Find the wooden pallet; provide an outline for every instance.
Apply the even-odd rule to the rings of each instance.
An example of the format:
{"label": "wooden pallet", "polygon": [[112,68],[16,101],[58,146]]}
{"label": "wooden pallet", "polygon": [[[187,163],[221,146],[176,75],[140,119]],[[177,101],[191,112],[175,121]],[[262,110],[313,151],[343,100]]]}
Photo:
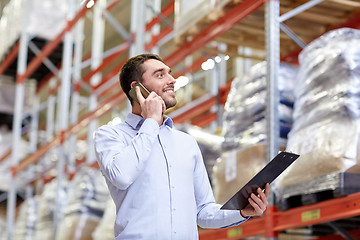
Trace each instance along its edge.
{"label": "wooden pallet", "polygon": [[348,173],[339,172],[341,173],[332,173],[300,184],[288,186],[285,188],[280,190],[277,196],[276,204],[279,210],[287,210],[293,208],[312,204],[327,200],[336,198],[348,195],[353,193],[360,192],[360,174]]}

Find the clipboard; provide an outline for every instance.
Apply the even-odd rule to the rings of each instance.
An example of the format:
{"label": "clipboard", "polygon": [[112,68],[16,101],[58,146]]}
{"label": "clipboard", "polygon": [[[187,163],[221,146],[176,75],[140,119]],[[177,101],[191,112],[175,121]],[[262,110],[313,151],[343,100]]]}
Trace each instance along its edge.
{"label": "clipboard", "polygon": [[281,152],[276,156],[257,174],[244,186],[223,205],[220,209],[235,210],[240,210],[247,206],[248,202],[248,198],[250,197],[251,193],[256,193],[257,188],[265,189],[266,183],[271,183],[287,168],[297,159],[300,155],[288,152]]}

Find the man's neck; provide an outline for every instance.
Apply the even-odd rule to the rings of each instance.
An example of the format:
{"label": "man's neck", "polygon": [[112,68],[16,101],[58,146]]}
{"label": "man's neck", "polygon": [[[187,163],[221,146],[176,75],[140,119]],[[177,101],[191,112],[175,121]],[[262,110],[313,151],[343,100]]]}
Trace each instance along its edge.
{"label": "man's neck", "polygon": [[[142,117],[141,114],[141,108],[139,104],[135,103],[132,105],[132,113],[134,114]],[[161,123],[163,123],[164,119],[164,117],[162,114]]]}

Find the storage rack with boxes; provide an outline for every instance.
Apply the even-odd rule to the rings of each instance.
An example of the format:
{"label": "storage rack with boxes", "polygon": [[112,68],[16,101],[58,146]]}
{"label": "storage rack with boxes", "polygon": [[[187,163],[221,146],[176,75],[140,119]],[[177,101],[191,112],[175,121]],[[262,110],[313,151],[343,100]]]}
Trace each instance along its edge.
{"label": "storage rack with boxes", "polygon": [[[18,233],[14,224],[15,220],[16,196],[26,193],[26,205],[41,207],[36,200],[37,194],[53,191],[54,209],[49,213],[51,234],[62,233],[61,220],[77,211],[70,206],[86,206],[88,226],[77,226],[83,230],[88,227],[93,231],[104,209],[97,208],[95,199],[104,202],[101,187],[89,184],[81,189],[95,201],[71,202],[64,190],[75,191],[64,187],[67,181],[86,183],[98,173],[84,166],[97,167],[92,153],[92,133],[98,123],[112,118],[111,110],[117,115],[126,108],[126,96],[118,90],[116,76],[124,60],[129,56],[144,51],[160,52],[167,64],[174,69],[174,75],[179,76],[185,73],[192,75],[193,87],[198,89],[178,108],[169,113],[176,123],[192,123],[204,128],[216,120],[216,127],[221,127],[222,109],[230,89],[235,70],[229,70],[220,63],[213,70],[218,78],[213,87],[208,87],[207,79],[211,78],[197,69],[208,57],[225,56],[262,60],[266,58],[266,77],[268,98],[266,102],[266,121],[271,131],[266,131],[267,159],[278,151],[278,118],[276,109],[278,92],[277,85],[280,58],[287,62],[297,62],[298,46],[302,47],[331,29],[343,27],[360,28],[359,2],[350,0],[276,1],[257,0],[229,1],[192,1],[192,5],[185,1],[177,1],[178,10],[174,6],[174,1],[153,1],[146,6],[145,1],[131,0],[131,22],[120,15],[121,10],[129,12],[130,1],[86,1],[82,3],[69,0],[67,6],[67,20],[62,31],[44,41],[22,30],[7,48],[0,64],[0,74],[9,76],[16,80],[15,107],[9,115],[13,115],[12,134],[12,151],[5,151],[0,161],[7,162],[7,172],[11,171],[9,187],[2,193],[1,198],[7,198],[7,237],[11,240]],[[337,226],[336,220],[345,219],[358,222],[360,199],[358,192],[347,196],[278,212],[274,201],[264,217],[251,219],[238,227],[218,230],[200,230],[200,239],[238,239],[258,235],[268,238],[277,237],[279,233],[295,234],[290,229],[330,222],[344,236],[359,236],[358,229],[347,233]],[[24,86],[30,79],[37,79],[37,88],[30,116],[29,130],[21,129],[23,121]],[[115,29],[117,42],[106,42],[109,32],[105,27],[105,21]],[[21,156],[17,145],[25,138],[29,141],[25,157]],[[191,7],[203,6],[200,19],[192,19]],[[83,35],[91,28],[93,32],[91,41]],[[57,239],[68,239],[72,237],[58,234]],[[56,52],[57,47],[61,53],[61,64]],[[193,21],[181,25],[181,19]],[[69,200],[68,207],[62,205],[65,199]],[[45,121],[40,119],[45,111],[47,116]],[[87,22],[85,16],[92,18],[92,23]],[[23,4],[24,13],[30,7]],[[80,146],[86,141],[86,151]],[[176,26],[173,32],[172,27],[174,17]],[[42,63],[45,67],[45,73],[40,70]],[[337,239],[336,235],[325,239]],[[114,14],[120,22],[114,21]],[[174,16],[174,7],[178,14]],[[280,27],[286,34],[280,33]],[[26,56],[31,60],[27,64]],[[78,217],[85,217],[82,212]],[[149,7],[152,13],[146,12]],[[57,112],[55,121],[55,107]],[[189,86],[186,92],[191,91]],[[316,234],[310,231],[309,235]]]}

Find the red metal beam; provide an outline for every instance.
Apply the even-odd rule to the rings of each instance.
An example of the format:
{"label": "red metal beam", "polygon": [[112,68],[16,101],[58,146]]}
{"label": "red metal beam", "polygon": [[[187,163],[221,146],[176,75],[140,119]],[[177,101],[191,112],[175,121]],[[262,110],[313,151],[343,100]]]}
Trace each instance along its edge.
{"label": "red metal beam", "polygon": [[173,28],[168,26],[169,27],[164,28],[158,35],[153,35],[151,41],[145,45],[145,50],[149,51],[152,48],[162,39],[173,31]]}
{"label": "red metal beam", "polygon": [[[124,60],[122,63],[117,66],[110,72],[104,77],[98,85],[93,88],[96,89],[97,89],[102,85],[118,74],[121,69],[121,68],[125,62]],[[158,41],[159,41],[173,30],[169,27],[161,31],[161,32],[151,43],[151,44],[146,46],[145,49],[148,50],[152,47],[156,45]],[[118,84],[114,84],[106,90],[102,93],[101,92],[101,96],[103,96],[110,91],[114,90],[112,89]]]}
{"label": "red metal beam", "polygon": [[116,5],[123,0],[114,0],[108,4],[106,8],[106,10],[110,10]]}
{"label": "red metal beam", "polygon": [[214,121],[215,121],[217,117],[217,113],[215,112],[209,112],[205,114],[204,114],[198,118],[192,121],[191,120],[191,124],[199,127],[204,127],[208,125]]}
{"label": "red metal beam", "polygon": [[[271,231],[279,231],[288,229],[314,225],[317,224],[348,218],[360,215],[360,193],[355,193],[350,195],[321,202],[284,211],[274,211],[270,212],[267,210],[265,214],[269,213],[271,218],[274,220]],[[210,230],[203,230],[199,231],[199,236],[200,240],[210,240],[241,239],[252,236],[265,235],[267,230],[265,228],[266,224],[265,220],[266,216],[253,218],[239,225],[239,226],[226,229]],[[359,236],[359,232],[358,230],[354,232],[354,236]]]}
{"label": "red metal beam", "polygon": [[[41,81],[40,79],[39,85],[38,83],[36,92],[39,93],[43,88],[47,86],[51,78],[54,77],[54,74],[51,70]],[[57,70],[58,69],[60,70],[62,66],[62,65],[61,61],[57,66]]]}
{"label": "red metal beam", "polygon": [[0,159],[0,163],[4,161],[6,159],[11,155],[12,150],[11,149],[9,150],[4,154],[2,155]]}
{"label": "red metal beam", "polygon": [[48,151],[54,147],[58,146],[61,142],[69,138],[71,135],[76,133],[87,126],[91,121],[101,116],[126,99],[126,95],[122,93],[123,94],[118,94],[113,96],[113,97],[101,104],[98,108],[93,111],[86,114],[80,118],[78,122],[72,125],[61,134],[55,136],[53,140],[49,142],[38,148],[36,152],[28,156],[15,167],[12,170],[12,174],[15,176],[18,172],[23,170],[27,168],[31,164],[35,163],[38,159],[44,156]]}
{"label": "red metal beam", "polygon": [[[217,96],[214,96],[203,102],[198,105],[194,106],[190,109],[189,109],[180,115],[173,118],[174,123],[177,124],[181,124],[198,116],[204,114],[204,115],[196,119],[191,123],[198,126],[205,126],[207,125],[216,119],[216,113],[215,115],[215,119],[213,114],[211,113],[206,113],[211,107],[217,104]],[[221,87],[220,88],[219,92],[220,96],[220,102],[221,104],[225,104],[231,85],[233,78],[226,83],[226,84]]]}
{"label": "red metal beam", "polygon": [[208,110],[213,106],[216,104],[216,96],[211,96],[213,97],[210,97],[206,100],[200,104],[193,107],[187,110],[187,111],[180,115],[175,117],[172,119],[175,125],[176,124],[181,124],[188,120],[193,118],[201,114],[202,114]]}
{"label": "red metal beam", "polygon": [[174,52],[164,59],[164,61],[168,66],[172,67],[181,62],[187,56],[193,53],[201,47],[205,46],[209,42],[215,38],[228,30],[235,24],[243,19],[247,16],[255,11],[260,7],[264,5],[269,0],[245,0],[240,3],[230,10],[222,17],[208,26],[202,31],[198,34],[194,36],[192,40],[183,44]]}
{"label": "red metal beam", "polygon": [[[360,14],[359,14],[355,16],[354,16],[344,23],[338,26],[334,27],[329,30],[332,30],[342,28],[351,28],[360,29]],[[298,62],[298,56],[302,50],[303,49],[299,48],[293,51],[281,58],[281,61],[290,63],[294,63],[297,64]]]}
{"label": "red metal beam", "polygon": [[[101,116],[115,106],[121,102],[127,100],[126,96],[123,92],[119,92],[104,102],[94,111],[84,115],[77,123],[69,127],[64,133],[57,136],[50,142],[40,147],[37,151],[26,158],[22,161],[15,167],[12,170],[12,174],[15,175],[20,171],[24,170],[28,166],[36,162],[40,158],[46,154],[49,150],[58,145],[72,135],[88,125],[92,120]],[[40,55],[31,62],[30,63],[26,72],[24,75],[20,76],[23,80],[33,73],[37,67],[41,64],[41,61],[51,53],[61,41],[66,32],[71,29],[78,20],[85,14],[88,9],[84,7],[76,16],[73,20],[69,22],[65,30],[54,40],[48,43],[43,49]],[[116,57],[117,57],[126,51],[129,47],[129,46],[116,53],[112,55],[105,61],[104,65],[105,65]],[[162,11],[164,15],[170,14],[169,12],[173,11],[173,6],[172,9],[170,4]],[[101,65],[98,70],[92,71],[86,79],[92,76],[101,69],[105,68]],[[109,74],[106,79],[110,79]],[[114,4],[118,2],[119,1],[114,1]],[[89,0],[83,5],[85,6]],[[165,33],[168,34],[168,29]],[[101,85],[99,84],[96,88],[97,88]],[[112,8],[115,5],[111,5]],[[158,38],[159,41],[162,38]]]}
{"label": "red metal beam", "polygon": [[[308,239],[309,240],[342,240],[345,238],[343,237],[339,234],[334,234],[336,235],[330,235],[324,236]],[[360,239],[360,230],[354,230],[346,232],[353,238],[351,239]]]}
{"label": "red metal beam", "polygon": [[92,70],[86,75],[83,78],[83,82],[87,83],[88,82],[89,82],[92,77],[99,72],[103,71],[103,70],[115,60],[123,54],[129,49],[130,45],[131,44],[127,41],[121,44],[122,45],[120,49],[116,52],[115,52],[104,59],[102,63],[96,69]]}
{"label": "red metal beam", "polygon": [[175,79],[181,76],[183,76],[187,73],[193,73],[202,66],[200,65],[208,59],[202,56],[201,57],[194,61],[191,66],[188,67],[183,71],[178,72],[173,76]]}
{"label": "red metal beam", "polygon": [[[91,78],[92,77],[97,73],[102,71],[103,70],[116,59],[126,52],[129,48],[130,47],[130,43],[131,42],[127,41],[122,44],[123,45],[121,49],[104,59],[103,63],[97,68],[91,71],[85,76],[83,78],[83,82],[89,82]],[[152,40],[145,46],[145,50],[149,50],[156,45],[158,41],[159,41],[167,35],[172,32],[172,28],[171,27],[167,27],[161,31],[159,35],[153,36]],[[124,64],[120,64],[120,67],[115,67],[113,71],[112,70],[108,76],[101,81],[98,85],[94,87],[95,89],[99,87],[108,80],[112,78],[114,76],[113,74],[115,70],[116,74],[120,71],[121,67]]]}
{"label": "red metal beam", "polygon": [[54,39],[45,45],[43,49],[41,50],[40,54],[35,57],[28,65],[26,70],[24,74],[18,76],[19,80],[17,81],[22,82],[30,76],[40,65],[44,59],[48,57],[61,42],[66,32],[70,31],[77,21],[84,16],[89,9],[85,5],[91,0],[87,0],[84,4],[82,9],[78,12],[74,18],[68,22],[64,30]]}
{"label": "red metal beam", "polygon": [[[162,9],[160,15],[163,17],[167,17],[174,12],[174,1],[171,1]],[[145,29],[145,31],[149,31],[154,25],[160,23],[162,19],[161,20],[160,16],[156,16],[158,17],[154,17],[150,22],[146,24]]]}
{"label": "red metal beam", "polygon": [[202,240],[213,240],[242,239],[247,237],[259,235],[263,235],[265,232],[265,222],[263,217],[259,217],[257,218],[253,218],[243,223],[238,226],[224,229],[204,230],[200,230],[199,233],[199,239]]}
{"label": "red metal beam", "polygon": [[[125,41],[125,42],[121,44],[126,44],[126,47],[122,48],[119,52],[114,53],[104,60],[104,61],[98,68],[94,70],[89,72],[83,79],[84,82],[88,82],[92,76],[101,71],[107,66],[114,60],[118,57],[120,56],[128,50],[130,46],[130,41]],[[156,45],[158,41],[159,41],[163,38],[170,33],[171,33],[172,29],[171,27],[166,27],[161,31],[159,35],[152,36],[152,40],[145,46],[145,50],[149,50]],[[93,88],[96,89],[113,77],[119,72],[123,64],[120,64],[120,66],[116,67],[104,78],[101,81],[98,85]],[[166,6],[161,10],[161,15],[165,17],[171,14],[174,10],[174,1],[172,1]],[[146,25],[146,31],[150,30],[153,25],[157,23],[159,23],[160,18],[159,17],[155,17],[151,22]],[[113,7],[113,5],[119,2],[115,0],[113,3],[109,4],[108,8],[109,7]]]}
{"label": "red metal beam", "polygon": [[121,68],[123,64],[120,64],[117,66],[104,77],[102,79],[98,85],[94,87],[94,89],[98,89],[100,86],[104,84],[118,74],[121,69]]}
{"label": "red metal beam", "polygon": [[353,17],[349,19],[344,23],[331,29],[331,30],[335,29],[344,28],[351,28],[360,29],[360,15],[359,13]]}
{"label": "red metal beam", "polygon": [[321,202],[316,204],[296,208],[281,212],[275,212],[275,230],[279,231],[291,228],[313,225],[326,222],[333,221],[341,219],[360,215],[360,193],[356,193],[351,195]]}
{"label": "red metal beam", "polygon": [[[112,78],[118,74],[121,69],[121,67],[125,64],[126,60],[125,60],[117,66],[110,72],[104,77],[98,85],[94,87],[94,89],[98,89],[101,85],[108,81]],[[115,87],[115,84],[112,85],[106,90],[100,94],[100,96],[104,96],[107,91],[109,91],[113,90],[113,87]]]}
{"label": "red metal beam", "polygon": [[2,62],[1,61],[0,68],[0,75],[2,75],[5,71],[12,63],[16,58],[18,54],[19,50],[19,41],[17,41],[15,45],[11,50],[10,52]]}

